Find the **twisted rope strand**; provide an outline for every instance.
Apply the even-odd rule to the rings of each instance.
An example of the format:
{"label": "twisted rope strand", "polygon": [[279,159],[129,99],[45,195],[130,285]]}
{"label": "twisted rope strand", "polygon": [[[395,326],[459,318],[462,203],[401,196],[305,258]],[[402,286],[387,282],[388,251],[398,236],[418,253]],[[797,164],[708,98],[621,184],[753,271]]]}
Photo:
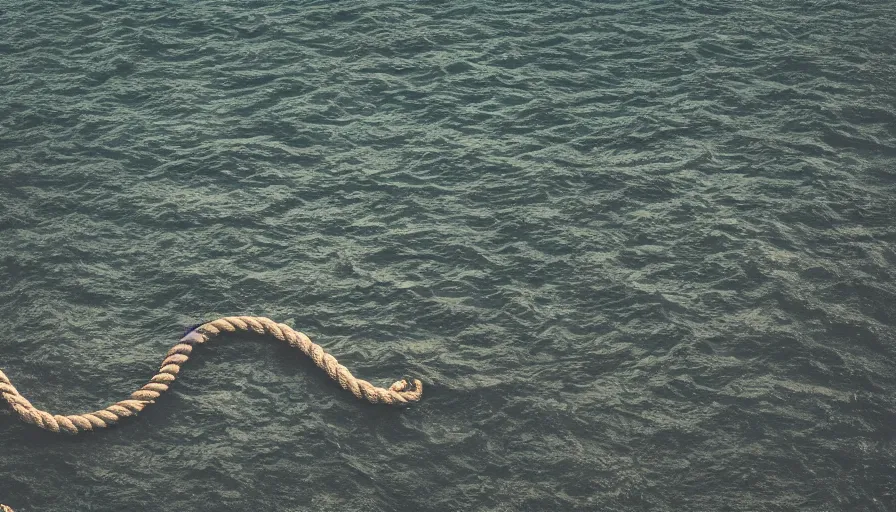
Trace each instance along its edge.
{"label": "twisted rope strand", "polygon": [[[387,389],[376,387],[367,381],[356,378],[349,370],[305,335],[284,324],[262,317],[240,316],[222,318],[203,324],[190,332],[168,351],[159,371],[148,383],[125,399],[98,411],[75,415],[55,415],[36,408],[18,392],[4,373],[0,370],[0,395],[23,421],[53,432],[75,434],[109,427],[128,417],[134,416],[152,403],[174,382],[181,366],[187,362],[194,346],[204,343],[223,333],[230,333],[243,331],[272,336],[302,351],[344,389],[349,391],[356,397],[374,404],[405,405],[418,401],[422,395],[422,383],[416,379],[403,379],[394,383]],[[10,508],[0,505],[0,512],[10,512]]]}

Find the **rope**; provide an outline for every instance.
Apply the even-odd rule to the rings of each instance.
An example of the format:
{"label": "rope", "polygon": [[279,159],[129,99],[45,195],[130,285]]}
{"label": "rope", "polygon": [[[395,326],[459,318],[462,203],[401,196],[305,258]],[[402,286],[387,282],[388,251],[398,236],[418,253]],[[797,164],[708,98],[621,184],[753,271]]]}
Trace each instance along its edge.
{"label": "rope", "polygon": [[[344,389],[349,391],[356,397],[374,404],[404,405],[418,401],[422,394],[422,384],[419,380],[407,378],[393,383],[389,389],[380,388],[353,376],[350,371],[301,332],[297,332],[288,326],[263,317],[240,316],[221,318],[204,324],[191,331],[169,350],[157,374],[144,386],[130,395],[129,399],[123,400],[98,411],[75,415],[55,415],[36,408],[18,392],[4,373],[0,370],[0,395],[23,421],[56,433],[62,432],[72,434],[106,428],[140,412],[169,388],[196,345],[204,343],[223,333],[243,331],[271,335],[302,351]],[[10,508],[0,504],[0,512],[11,512]]]}

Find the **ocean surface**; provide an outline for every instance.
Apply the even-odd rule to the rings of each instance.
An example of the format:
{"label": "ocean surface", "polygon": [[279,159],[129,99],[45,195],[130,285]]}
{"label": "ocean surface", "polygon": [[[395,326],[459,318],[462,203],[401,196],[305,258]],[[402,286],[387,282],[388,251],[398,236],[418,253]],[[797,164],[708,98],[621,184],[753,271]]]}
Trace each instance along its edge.
{"label": "ocean surface", "polygon": [[35,406],[65,415],[98,410],[142,387],[187,326],[228,315],[264,315],[303,331],[359,376],[383,387],[406,374],[424,380],[424,399],[408,409],[371,406],[343,391],[297,351],[258,336],[231,336],[196,350],[170,391],[143,413],[107,431],[76,436],[53,435],[0,413],[0,501],[19,511],[895,511],[896,491],[896,2],[885,1],[341,1],[0,1],[0,367]]}

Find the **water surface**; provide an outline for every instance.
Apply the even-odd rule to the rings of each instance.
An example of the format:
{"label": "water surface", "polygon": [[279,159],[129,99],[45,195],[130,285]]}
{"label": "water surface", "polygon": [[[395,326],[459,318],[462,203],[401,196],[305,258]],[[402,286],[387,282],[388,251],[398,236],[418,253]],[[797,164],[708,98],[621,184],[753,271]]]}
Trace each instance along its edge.
{"label": "water surface", "polygon": [[896,507],[896,208],[896,8],[891,1],[467,2],[69,2],[0,0],[0,317],[0,367],[35,405],[66,415],[105,407],[143,384],[187,325],[234,313],[266,316],[301,329],[359,376],[383,386],[408,373],[426,382],[423,402],[403,411],[359,403],[298,354],[270,340],[236,336],[197,350],[169,394],[135,420],[100,434],[60,438],[0,415],[0,500],[20,512],[84,510],[469,511],[892,510]]}

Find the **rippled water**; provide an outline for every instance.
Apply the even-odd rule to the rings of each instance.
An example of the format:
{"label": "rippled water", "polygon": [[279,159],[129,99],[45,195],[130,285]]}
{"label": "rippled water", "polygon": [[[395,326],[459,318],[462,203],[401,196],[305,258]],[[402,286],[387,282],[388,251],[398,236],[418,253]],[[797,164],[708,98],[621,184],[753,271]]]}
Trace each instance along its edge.
{"label": "rippled water", "polygon": [[143,384],[187,325],[230,314],[264,315],[300,328],[361,377],[385,386],[406,373],[425,380],[424,401],[404,411],[359,403],[298,354],[269,340],[238,336],[197,350],[171,391],[145,413],[109,431],[75,437],[55,436],[0,415],[0,502],[26,511],[461,510],[492,511],[615,510],[896,510],[896,37],[896,6],[892,1],[410,2],[69,2],[0,0],[0,314],[5,320],[0,366],[34,405],[67,415],[107,406]]}

